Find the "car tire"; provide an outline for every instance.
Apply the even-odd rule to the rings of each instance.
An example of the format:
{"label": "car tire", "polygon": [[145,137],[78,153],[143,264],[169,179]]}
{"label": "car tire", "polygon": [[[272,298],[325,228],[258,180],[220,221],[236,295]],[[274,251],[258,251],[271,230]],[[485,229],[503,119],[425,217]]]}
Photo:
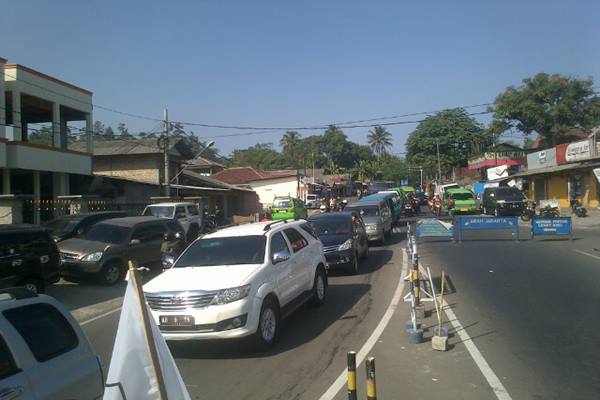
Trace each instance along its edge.
{"label": "car tire", "polygon": [[318,267],[316,271],[312,290],[313,292],[311,303],[312,306],[320,306],[324,304],[326,299],[327,291],[327,278],[323,268]]}
{"label": "car tire", "polygon": [[39,279],[35,278],[27,278],[20,282],[18,286],[21,286],[27,289],[36,294],[43,293],[44,291],[44,286],[43,282]]}
{"label": "car tire", "polygon": [[196,224],[192,224],[194,225],[190,225],[186,237],[188,243],[190,243],[195,240],[198,236],[200,232],[199,226]]}
{"label": "car tire", "polygon": [[256,339],[258,346],[264,349],[272,347],[278,338],[280,321],[279,308],[276,302],[271,297],[267,297],[263,302],[259,316],[259,322],[256,334]]}
{"label": "car tire", "polygon": [[112,261],[105,264],[102,268],[99,276],[101,284],[107,286],[111,286],[116,284],[123,279],[123,275],[124,269],[122,265],[117,261]]}

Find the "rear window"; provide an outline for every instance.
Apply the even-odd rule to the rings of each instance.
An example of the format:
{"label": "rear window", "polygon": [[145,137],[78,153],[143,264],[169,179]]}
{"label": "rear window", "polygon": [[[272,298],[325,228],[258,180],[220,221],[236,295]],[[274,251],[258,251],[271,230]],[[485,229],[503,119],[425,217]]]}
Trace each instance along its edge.
{"label": "rear window", "polygon": [[27,344],[37,361],[42,362],[49,360],[67,352],[77,347],[79,342],[77,335],[70,324],[56,308],[48,304],[32,304],[7,310],[3,312],[4,317],[11,323]]}
{"label": "rear window", "polygon": [[292,208],[293,206],[291,199],[275,199],[273,203],[273,208]]}
{"label": "rear window", "polygon": [[522,192],[515,188],[509,187],[501,187],[503,188],[498,188],[493,192],[497,197],[514,200],[520,200],[524,198],[524,196]]}
{"label": "rear window", "polygon": [[190,245],[180,257],[177,261],[174,267],[190,267],[213,266],[228,265],[251,264],[262,264],[264,261],[266,240],[264,235],[250,235],[252,236],[210,238],[197,240]]}
{"label": "rear window", "polygon": [[176,209],[172,206],[150,206],[145,209],[145,210],[143,214],[145,216],[152,216],[166,218],[173,218],[174,216],[174,209]]}
{"label": "rear window", "polygon": [[380,215],[379,211],[379,207],[375,206],[369,206],[361,207],[357,206],[355,207],[348,208],[345,210],[350,211],[350,210],[358,212],[362,217],[373,217],[378,216]]}
{"label": "rear window", "polygon": [[474,198],[474,196],[472,194],[468,193],[452,193],[451,196],[453,199],[458,200],[473,200]]}

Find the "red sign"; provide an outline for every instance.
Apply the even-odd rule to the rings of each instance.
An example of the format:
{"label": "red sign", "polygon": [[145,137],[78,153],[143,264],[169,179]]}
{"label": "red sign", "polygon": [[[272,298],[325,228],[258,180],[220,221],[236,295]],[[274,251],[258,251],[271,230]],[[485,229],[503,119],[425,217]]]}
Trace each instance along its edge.
{"label": "red sign", "polygon": [[557,164],[564,164],[578,161],[588,159],[592,157],[592,149],[590,145],[590,140],[589,140],[560,144],[556,146],[556,156]]}

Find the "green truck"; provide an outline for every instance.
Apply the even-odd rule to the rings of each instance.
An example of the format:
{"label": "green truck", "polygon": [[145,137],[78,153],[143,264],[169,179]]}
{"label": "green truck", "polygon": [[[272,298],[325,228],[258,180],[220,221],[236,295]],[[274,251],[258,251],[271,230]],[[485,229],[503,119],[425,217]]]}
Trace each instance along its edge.
{"label": "green truck", "polygon": [[[451,188],[446,190],[446,194],[444,198],[444,204],[447,209],[452,211],[457,214],[460,213],[477,213],[477,208],[476,203],[475,196],[473,192],[467,189],[459,188]],[[453,202],[453,205],[449,204]]]}

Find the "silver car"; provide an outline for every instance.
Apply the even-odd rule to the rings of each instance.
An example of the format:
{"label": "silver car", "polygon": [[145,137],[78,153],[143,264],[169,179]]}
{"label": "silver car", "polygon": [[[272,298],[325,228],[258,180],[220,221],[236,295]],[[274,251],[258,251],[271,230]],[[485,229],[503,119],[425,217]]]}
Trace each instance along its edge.
{"label": "silver car", "polygon": [[0,290],[0,360],[2,360],[0,372],[0,399],[43,400],[84,399],[100,399],[104,393],[103,376],[99,359],[94,353],[88,340],[78,324],[68,311],[57,301],[51,297],[43,295],[37,295],[23,288],[10,288]]}
{"label": "silver car", "polygon": [[366,227],[366,231],[369,241],[377,241],[383,244],[387,238],[391,236],[393,220],[391,211],[388,204],[387,200],[371,200],[365,199],[349,205],[345,208],[345,211],[355,211],[360,214]]}

